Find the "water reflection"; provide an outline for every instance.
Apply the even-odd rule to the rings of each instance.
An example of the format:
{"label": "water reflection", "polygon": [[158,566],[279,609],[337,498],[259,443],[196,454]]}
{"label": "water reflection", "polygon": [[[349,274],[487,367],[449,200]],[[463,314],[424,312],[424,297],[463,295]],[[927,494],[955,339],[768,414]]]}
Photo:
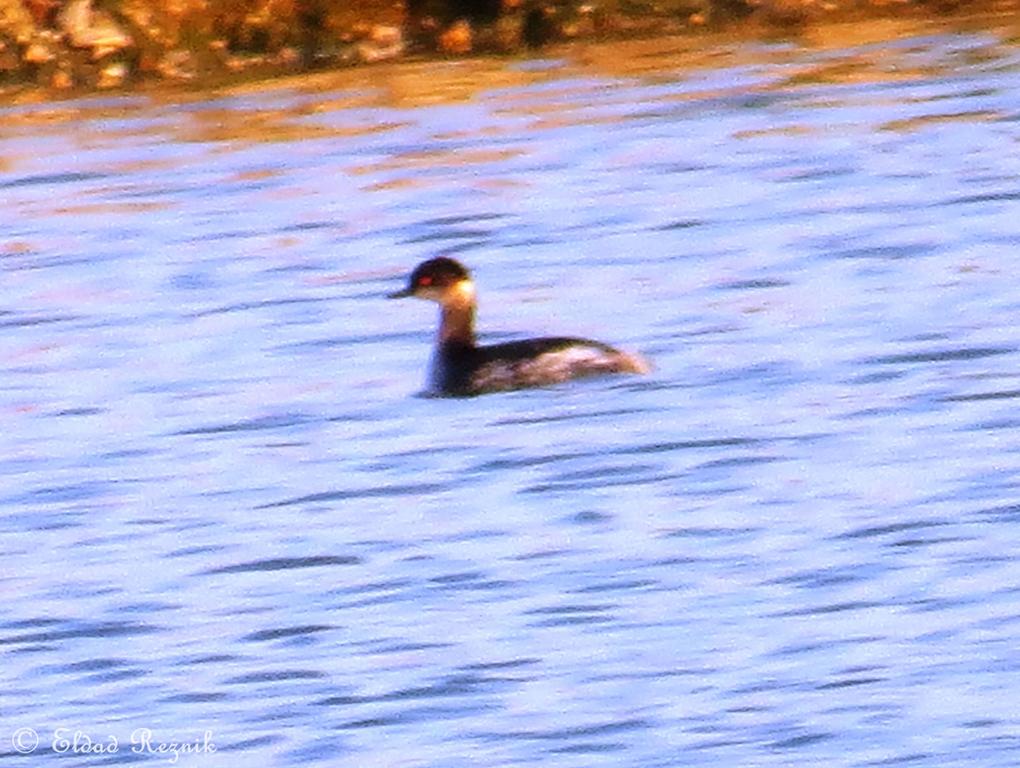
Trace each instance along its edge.
{"label": "water reflection", "polygon": [[[1001,19],[987,32],[900,21],[811,30],[800,41],[666,40],[571,46],[544,60],[411,63],[191,94],[158,94],[7,107],[0,118],[2,449],[0,453],[0,684],[6,692],[0,754],[13,759],[15,729],[35,728],[43,743],[33,759],[93,765],[97,755],[54,753],[55,728],[79,729],[97,739],[150,727],[165,741],[215,736],[211,763],[424,765],[637,764],[1010,765],[1017,727],[1011,680],[1017,621],[1017,372],[1014,192],[1020,59]],[[600,380],[459,402],[417,398],[434,322],[430,306],[393,310],[381,297],[412,265],[437,252],[462,254],[485,287],[482,324],[493,341],[568,330],[644,351],[658,370],[642,381]],[[105,762],[136,759],[126,748]]]}

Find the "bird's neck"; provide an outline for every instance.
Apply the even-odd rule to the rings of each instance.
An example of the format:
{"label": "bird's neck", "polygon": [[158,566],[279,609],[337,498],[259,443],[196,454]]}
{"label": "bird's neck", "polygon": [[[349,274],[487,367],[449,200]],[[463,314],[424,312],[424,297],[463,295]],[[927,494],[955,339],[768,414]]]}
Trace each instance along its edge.
{"label": "bird's neck", "polygon": [[474,284],[469,280],[462,280],[448,290],[441,303],[441,320],[439,332],[439,342],[443,345],[462,345],[471,347],[475,346],[474,320],[476,304]]}

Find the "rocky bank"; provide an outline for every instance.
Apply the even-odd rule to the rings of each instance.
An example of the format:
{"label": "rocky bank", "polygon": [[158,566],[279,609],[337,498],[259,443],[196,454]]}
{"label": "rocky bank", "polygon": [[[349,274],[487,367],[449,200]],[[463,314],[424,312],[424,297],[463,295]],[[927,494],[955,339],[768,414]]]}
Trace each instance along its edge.
{"label": "rocky bank", "polygon": [[[823,20],[863,14],[936,14],[979,5],[969,0],[0,0],[0,88],[39,87],[58,90],[114,88],[145,80],[197,81],[348,65],[361,65],[409,55],[463,56],[473,52],[510,52],[566,39],[673,32],[742,23],[786,30]],[[982,8],[1015,10],[1016,0],[980,0]]]}

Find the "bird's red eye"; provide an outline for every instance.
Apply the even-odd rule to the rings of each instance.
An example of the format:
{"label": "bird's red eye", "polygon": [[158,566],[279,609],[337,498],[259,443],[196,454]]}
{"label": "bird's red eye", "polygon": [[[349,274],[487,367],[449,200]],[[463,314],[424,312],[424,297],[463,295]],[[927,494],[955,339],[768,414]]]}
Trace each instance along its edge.
{"label": "bird's red eye", "polygon": [[421,286],[428,286],[432,284],[433,280],[431,276],[426,275],[419,278],[418,283]]}

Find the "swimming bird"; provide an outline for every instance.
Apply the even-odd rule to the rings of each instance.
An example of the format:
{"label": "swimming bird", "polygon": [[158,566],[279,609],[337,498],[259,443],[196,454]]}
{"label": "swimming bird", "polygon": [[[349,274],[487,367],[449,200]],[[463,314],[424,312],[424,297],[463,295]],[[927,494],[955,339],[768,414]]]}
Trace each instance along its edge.
{"label": "swimming bird", "polygon": [[580,377],[605,374],[646,374],[651,368],[641,356],[625,352],[599,341],[570,337],[542,337],[485,346],[478,346],[475,334],[476,290],[469,271],[459,262],[449,257],[437,257],[420,263],[411,274],[406,288],[391,294],[389,298],[415,297],[437,302],[441,309],[439,330],[430,373],[430,390],[434,395],[465,396],[556,384]]}

